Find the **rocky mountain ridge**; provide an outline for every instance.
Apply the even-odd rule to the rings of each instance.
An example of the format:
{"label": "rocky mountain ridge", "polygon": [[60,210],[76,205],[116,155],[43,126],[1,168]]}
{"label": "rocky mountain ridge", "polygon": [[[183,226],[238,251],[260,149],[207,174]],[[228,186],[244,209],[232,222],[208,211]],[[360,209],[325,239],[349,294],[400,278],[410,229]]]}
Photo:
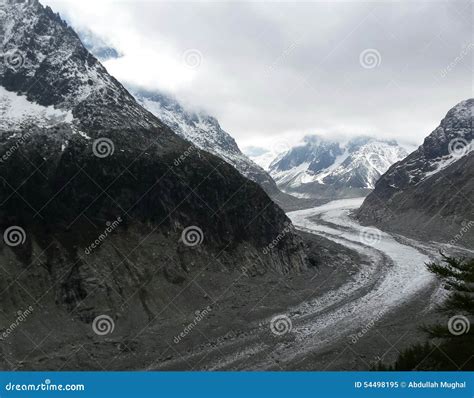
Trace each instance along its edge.
{"label": "rocky mountain ridge", "polygon": [[358,212],[358,216],[363,222],[376,225],[386,229],[427,239],[436,239],[457,244],[472,245],[474,235],[474,209],[471,198],[474,194],[474,171],[473,132],[474,99],[469,99],[459,103],[450,110],[435,130],[427,137],[419,148],[401,161],[393,165],[378,181],[373,192],[368,196]]}
{"label": "rocky mountain ridge", "polygon": [[[91,332],[90,324],[104,313],[115,322],[117,336],[135,336],[140,330],[157,321],[171,299],[190,287],[196,278],[217,273],[239,273],[243,267],[249,275],[272,273],[284,274],[306,270],[307,264],[301,241],[285,215],[257,184],[244,178],[223,160],[199,149],[175,134],[168,126],[142,107],[126,89],[85,49],[76,33],[55,13],[35,0],[23,1],[0,2],[0,42],[4,51],[0,68],[0,159],[0,229],[4,240],[0,250],[1,267],[0,290],[3,314],[0,329],[8,326],[9,318],[20,309],[33,305],[37,315],[30,321],[36,335],[46,339],[51,334],[64,337],[43,347],[58,361],[74,346],[99,337]],[[16,367],[18,359],[27,355],[25,340],[14,338],[1,346],[2,367]],[[193,289],[188,298],[193,306],[206,303],[202,291]],[[34,355],[29,360],[31,369],[48,363]],[[80,369],[80,358],[75,358],[67,367]],[[267,249],[278,238],[277,244]]]}
{"label": "rocky mountain ridge", "polygon": [[275,183],[268,173],[242,153],[234,139],[225,131],[221,127],[217,119],[204,112],[191,111],[186,109],[172,97],[156,91],[151,91],[135,88],[130,88],[131,92],[140,104],[169,126],[172,130],[201,149],[211,153],[221,158],[233,166],[244,176],[249,179],[258,183],[265,191],[271,195],[277,194],[278,189]]}

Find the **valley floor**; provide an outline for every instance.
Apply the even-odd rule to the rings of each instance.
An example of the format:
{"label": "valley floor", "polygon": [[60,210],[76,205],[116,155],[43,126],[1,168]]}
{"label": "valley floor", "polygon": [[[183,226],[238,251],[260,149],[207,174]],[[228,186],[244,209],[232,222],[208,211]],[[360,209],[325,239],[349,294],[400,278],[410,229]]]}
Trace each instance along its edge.
{"label": "valley floor", "polygon": [[[379,361],[390,362],[395,358],[399,350],[424,337],[418,328],[424,323],[430,323],[440,316],[434,313],[435,305],[442,299],[443,293],[432,276],[426,269],[425,264],[436,257],[437,248],[384,233],[374,229],[369,230],[359,225],[350,216],[350,212],[362,204],[362,198],[330,202],[319,207],[287,213],[294,223],[302,232],[305,239],[313,244],[314,250],[325,246],[329,259],[334,251],[346,257],[346,261],[334,260],[320,266],[319,271],[310,278],[279,291],[277,296],[269,294],[261,300],[259,306],[281,310],[272,315],[282,314],[291,320],[291,331],[278,336],[270,331],[271,316],[259,317],[257,311],[248,313],[250,321],[242,334],[234,335],[216,345],[204,350],[182,354],[166,363],[159,364],[155,369],[181,369],[194,362],[193,368],[204,369],[275,369],[338,370],[369,369]],[[296,304],[297,298],[307,297]],[[286,300],[288,307],[283,306]]]}
{"label": "valley floor", "polygon": [[[217,272],[210,266],[192,274],[184,284],[166,288],[170,300],[153,322],[142,330],[102,337],[95,336],[72,338],[57,331],[53,347],[35,350],[25,347],[27,354],[18,364],[9,360],[10,367],[28,370],[54,369],[59,370],[77,369],[118,370],[130,369],[169,370],[367,370],[379,362],[391,363],[402,349],[425,338],[419,326],[441,320],[434,307],[443,299],[444,291],[426,269],[425,263],[438,257],[439,245],[418,242],[360,226],[351,216],[351,212],[361,204],[362,198],[330,202],[320,206],[288,213],[307,245],[314,266],[304,274],[283,276],[272,273],[252,275],[245,270],[224,270]],[[274,316],[282,316],[283,322],[272,331]],[[37,330],[39,340],[48,339]]]}

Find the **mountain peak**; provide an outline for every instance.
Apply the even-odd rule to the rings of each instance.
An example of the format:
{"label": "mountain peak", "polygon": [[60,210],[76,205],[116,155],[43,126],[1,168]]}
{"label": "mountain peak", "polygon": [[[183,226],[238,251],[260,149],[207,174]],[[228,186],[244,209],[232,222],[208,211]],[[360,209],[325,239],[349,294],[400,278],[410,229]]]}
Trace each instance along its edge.
{"label": "mountain peak", "polygon": [[76,124],[84,128],[91,127],[105,127],[112,128],[133,127],[149,128],[162,125],[157,119],[143,109],[117,80],[110,76],[98,60],[85,49],[76,33],[56,14],[48,7],[44,7],[37,1],[22,2],[10,0],[0,5],[0,41],[3,45],[3,56],[4,62],[0,63],[0,85],[11,91],[25,95],[29,101],[46,107],[50,106],[67,111],[72,111]]}
{"label": "mountain peak", "polygon": [[217,119],[203,111],[194,111],[186,109],[173,97],[160,92],[135,88],[129,89],[141,105],[161,120],[181,137],[191,142],[198,147],[219,157],[236,168],[245,177],[260,184],[270,195],[278,192],[276,185],[268,173],[241,152],[233,137],[222,129]]}
{"label": "mountain peak", "polygon": [[[403,160],[393,165],[377,182],[374,192],[367,197],[359,211],[359,216],[363,221],[382,226],[389,230],[426,237],[434,237],[438,239],[450,239],[460,231],[463,222],[472,218],[472,206],[469,200],[473,195],[473,165],[474,157],[473,139],[474,99],[470,98],[457,104],[449,110],[436,129],[426,137],[422,145]],[[472,239],[472,233],[466,234],[459,239],[466,242]]]}
{"label": "mountain peak", "polygon": [[344,144],[317,136],[307,136],[304,140],[304,144],[294,147],[273,161],[270,166],[270,173],[280,188],[290,194],[307,197],[320,197],[329,198],[362,195],[373,189],[378,178],[395,162],[403,158],[407,155],[406,151],[395,142],[375,139],[367,136],[355,137]]}
{"label": "mountain peak", "polygon": [[[205,269],[211,273],[232,269],[238,272],[243,267],[262,274],[270,270],[283,274],[306,269],[307,263],[302,242],[293,229],[281,235],[288,227],[289,219],[258,185],[247,180],[228,163],[184,140],[148,111],[86,50],[77,36],[57,15],[35,2],[8,2],[1,5],[0,41],[7,53],[0,65],[0,173],[0,229],[2,234],[14,226],[25,235],[20,245],[2,245],[0,263],[8,265],[8,272],[0,266],[0,279],[5,281],[16,275],[20,278],[8,293],[12,300],[3,309],[10,312],[25,300],[25,290],[40,300],[44,314],[63,314],[62,328],[70,330],[75,341],[88,341],[84,323],[89,323],[106,308],[124,322],[124,332],[130,324],[138,331],[145,329],[162,309],[162,304],[174,285],[192,281]],[[138,291],[137,301],[122,305]],[[200,291],[189,296],[193,301],[203,296]],[[267,251],[267,247],[279,238],[274,250]],[[57,351],[67,351],[69,343],[65,343]],[[113,230],[111,220],[121,220]],[[96,240],[107,234],[107,241]],[[30,268],[28,275],[21,270]]]}

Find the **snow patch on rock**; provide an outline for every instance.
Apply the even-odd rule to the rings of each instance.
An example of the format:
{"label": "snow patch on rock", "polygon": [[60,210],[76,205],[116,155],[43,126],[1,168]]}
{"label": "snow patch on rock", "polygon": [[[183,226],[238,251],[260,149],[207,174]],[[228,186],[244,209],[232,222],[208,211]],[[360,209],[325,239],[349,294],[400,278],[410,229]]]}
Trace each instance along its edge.
{"label": "snow patch on rock", "polygon": [[16,93],[7,91],[4,87],[0,86],[0,129],[10,131],[19,130],[29,126],[42,127],[49,127],[61,123],[67,123],[72,124],[74,120],[72,112],[54,108],[53,106],[46,107],[35,103],[28,100],[26,96],[16,94]]}

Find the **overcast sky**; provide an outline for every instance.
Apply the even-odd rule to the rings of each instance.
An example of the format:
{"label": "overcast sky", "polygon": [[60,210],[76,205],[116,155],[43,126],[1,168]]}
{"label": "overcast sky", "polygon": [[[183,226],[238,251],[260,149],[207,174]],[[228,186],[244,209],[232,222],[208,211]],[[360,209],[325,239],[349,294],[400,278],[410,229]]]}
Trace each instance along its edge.
{"label": "overcast sky", "polygon": [[108,70],[121,81],[161,90],[172,94],[189,106],[201,107],[218,118],[223,128],[235,138],[241,147],[273,145],[277,142],[295,142],[308,133],[331,136],[365,134],[417,144],[436,127],[449,109],[461,100],[472,97],[474,46],[472,16],[472,5],[468,2],[329,2],[194,2],[78,0],[45,0],[54,10],[59,12],[77,27],[86,27],[101,36],[122,53],[124,57],[104,63]]}

